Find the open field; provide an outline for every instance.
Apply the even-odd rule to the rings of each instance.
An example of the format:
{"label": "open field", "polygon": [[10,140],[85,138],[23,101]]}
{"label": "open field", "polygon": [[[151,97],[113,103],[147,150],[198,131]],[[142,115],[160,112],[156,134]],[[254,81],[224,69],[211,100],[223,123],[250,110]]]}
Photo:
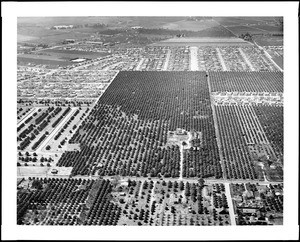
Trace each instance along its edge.
{"label": "open field", "polygon": [[17,168],[17,175],[20,176],[35,176],[46,175],[49,169],[52,169],[48,167],[36,167],[38,166],[30,167],[22,166]]}
{"label": "open field", "polygon": [[[21,37],[21,41],[18,40],[18,42],[25,43],[23,42],[34,44],[45,44],[50,46],[53,45],[60,43],[66,39],[83,39],[88,37],[92,34],[91,33],[87,33],[77,32],[70,30],[69,31],[65,30],[52,30],[44,28],[28,27],[27,27],[22,30],[23,31],[17,32],[22,34],[18,37]],[[26,40],[25,41],[23,35],[25,35]]]}
{"label": "open field", "polygon": [[162,28],[165,28],[175,30],[181,30],[196,31],[200,31],[209,28],[217,26],[219,24],[212,20],[201,20],[197,21],[193,20],[183,20],[181,21],[170,23],[167,24],[162,26]]}
{"label": "open field", "polygon": [[70,61],[56,60],[52,60],[39,58],[25,57],[20,57],[18,56],[17,62],[18,60],[18,65],[33,66],[45,66],[46,68],[53,69],[63,66],[66,66],[74,64]]}
{"label": "open field", "polygon": [[274,17],[254,17],[256,18],[250,17],[246,17],[243,16],[239,17],[213,17],[213,19],[222,25],[227,26],[234,25],[238,25],[257,24],[263,24],[268,23],[273,24],[277,23],[278,20]]}
{"label": "open field", "polygon": [[107,55],[107,53],[101,52],[91,52],[75,50],[64,50],[57,48],[51,48],[53,49],[48,49],[39,51],[38,53],[44,53],[56,55],[60,57],[63,56],[63,57],[66,56],[66,58],[74,58],[78,57],[95,58]]}
{"label": "open field", "polygon": [[24,35],[18,34],[17,36],[17,40],[18,44],[20,42],[26,42],[37,39],[39,38],[37,37]]}
{"label": "open field", "polygon": [[207,37],[201,38],[186,38],[182,37],[184,38],[176,38],[168,39],[151,45],[166,46],[225,46],[223,45],[228,46],[226,45],[233,46],[237,46],[239,45],[244,46],[251,45],[247,42],[241,39],[237,38],[205,38]]}
{"label": "open field", "polygon": [[74,51],[54,49],[45,49],[47,50],[36,51],[38,52],[33,52],[30,54],[22,54],[18,55],[17,59],[19,64],[24,65],[26,65],[30,63],[34,63],[36,65],[48,65],[51,67],[58,65],[61,66],[65,66],[70,65],[75,63],[70,60],[78,58],[88,59],[92,59],[108,55],[107,53],[99,52]]}
{"label": "open field", "polygon": [[283,36],[254,36],[254,40],[258,45],[263,46],[283,46]]}

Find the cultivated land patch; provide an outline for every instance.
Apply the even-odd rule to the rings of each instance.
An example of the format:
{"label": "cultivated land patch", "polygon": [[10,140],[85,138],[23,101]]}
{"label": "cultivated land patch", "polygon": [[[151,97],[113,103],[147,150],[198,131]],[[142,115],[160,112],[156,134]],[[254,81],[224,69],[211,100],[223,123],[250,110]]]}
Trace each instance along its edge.
{"label": "cultivated land patch", "polygon": [[210,81],[212,90],[210,91],[215,92],[283,92],[283,72],[209,72]]}
{"label": "cultivated land patch", "polygon": [[30,36],[29,36],[18,34],[17,37],[17,42],[24,42],[32,40],[38,39],[38,37]]}
{"label": "cultivated land patch", "polygon": [[170,23],[164,25],[161,27],[168,29],[175,30],[179,30],[196,31],[200,31],[209,28],[214,27],[219,25],[218,23],[212,20],[193,21],[191,20],[181,20],[181,21]]}
{"label": "cultivated land patch", "polygon": [[229,213],[229,207],[224,184],[210,184],[182,182],[150,181],[121,180],[116,178],[110,181],[103,179],[99,180],[55,178],[38,178],[35,177],[27,179],[19,180],[17,198],[18,202],[17,211],[17,225],[128,225],[150,225],[155,226],[159,225],[176,226],[182,225],[201,226],[215,226],[230,225],[231,221]]}
{"label": "cultivated land patch", "polygon": [[[82,149],[79,151],[65,152],[59,162],[59,166],[73,166],[72,175],[84,175],[88,174],[134,176],[150,176],[179,177],[180,150],[178,145],[167,146],[168,131],[176,131],[178,127],[190,131],[201,132],[203,141],[202,146],[193,151],[201,161],[204,167],[203,172],[195,176],[202,176],[220,178],[222,173],[219,161],[208,88],[205,72],[120,72],[91,111],[88,117],[81,125],[71,139],[69,143],[79,143]],[[81,156],[86,156],[86,162],[82,163]],[[191,164],[197,161],[192,159]]]}
{"label": "cultivated land patch", "polygon": [[168,39],[151,45],[155,45],[164,46],[162,45],[169,46],[183,46],[181,45],[190,46],[227,46],[227,45],[231,46],[235,46],[239,45],[244,46],[250,46],[250,43],[238,38],[190,38],[186,38],[182,37],[184,38],[176,38]]}
{"label": "cultivated land patch", "polygon": [[[220,134],[222,155],[225,157],[225,174],[228,179],[255,179],[273,181],[282,181],[283,177],[283,172],[282,168],[283,164],[282,151],[283,133],[282,116],[282,107],[264,106],[215,106]],[[277,125],[276,129],[279,133],[276,133],[266,125],[268,119],[270,123],[273,118]]]}

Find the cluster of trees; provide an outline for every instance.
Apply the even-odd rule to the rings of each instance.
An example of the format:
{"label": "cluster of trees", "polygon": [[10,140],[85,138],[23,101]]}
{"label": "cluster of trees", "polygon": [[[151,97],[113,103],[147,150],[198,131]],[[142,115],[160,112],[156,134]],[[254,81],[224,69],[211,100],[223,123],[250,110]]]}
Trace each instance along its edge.
{"label": "cluster of trees", "polygon": [[[29,209],[36,211],[41,209],[42,210],[50,207],[50,211],[43,221],[34,221],[47,225],[73,225],[79,223],[79,214],[84,210],[80,203],[84,203],[89,193],[90,188],[94,182],[93,180],[70,179],[46,178],[30,178],[32,181],[30,190],[19,190],[17,196],[17,224],[20,225],[24,224],[24,216]],[[85,185],[85,189],[79,189],[76,188],[81,185]]]}
{"label": "cluster of trees", "polygon": [[[22,133],[17,137],[17,141],[21,141],[18,147],[19,150],[23,150],[27,147],[28,147],[31,142],[35,137],[35,134],[31,132],[34,130],[35,125],[34,124],[30,124],[29,127],[22,131]],[[37,132],[39,133],[38,129]],[[28,135],[31,134],[31,136]]]}
{"label": "cluster of trees", "polygon": [[219,163],[218,149],[215,143],[209,143],[214,145],[214,147],[209,147],[209,146],[196,149],[192,147],[188,150],[185,150],[184,153],[183,173],[183,177],[201,177],[206,178],[210,177],[221,178],[222,176],[222,171],[220,161]]}
{"label": "cluster of trees", "polygon": [[[84,121],[70,140],[69,143],[80,143],[83,149],[91,153],[84,152],[81,148],[81,152],[76,154],[69,152],[65,152],[58,164],[64,166],[71,155],[76,159],[72,158],[75,163],[69,165],[72,166],[77,162],[81,164],[80,156],[84,155],[87,159],[86,166],[78,170],[74,168],[74,174],[87,174],[84,172],[91,172],[94,174],[98,171],[98,175],[112,175],[135,176],[143,176],[145,177],[149,175],[153,177],[160,175],[167,177],[179,177],[179,171],[180,153],[179,146],[174,145],[169,147],[163,146],[167,143],[168,121],[141,120],[136,118],[132,115],[131,117],[127,116],[118,108],[101,104],[97,104],[97,108],[92,110],[88,118]],[[101,168],[97,165],[101,163]]]}
{"label": "cluster of trees", "polygon": [[240,36],[239,34],[239,38],[241,38],[247,41],[252,41],[253,36],[249,33],[247,31],[244,35],[243,32]]}
{"label": "cluster of trees", "polygon": [[[147,74],[140,72],[120,72],[97,103],[69,141],[71,143],[80,143],[82,150],[78,152],[65,152],[58,164],[62,166],[74,166],[73,174],[86,174],[90,172],[94,175],[98,169],[100,175],[111,175],[149,176],[179,177],[180,151],[178,145],[166,146],[168,131],[180,128],[202,132],[204,143],[203,149],[198,157],[211,163],[216,167],[218,157],[208,86],[204,72],[193,73],[181,72],[147,72]],[[217,174],[219,168],[211,168],[211,174]]]}
{"label": "cluster of trees", "polygon": [[[76,111],[71,117],[60,130],[56,135],[54,138],[54,140],[57,140],[67,128],[70,124],[73,121],[80,111],[78,110],[76,110]],[[85,113],[83,113],[83,114],[80,118],[81,121],[85,115]],[[72,130],[76,129],[77,126],[75,124],[72,129],[74,129]],[[87,108],[86,112],[90,109],[88,108]],[[79,109],[81,109],[80,107]]]}
{"label": "cluster of trees", "polygon": [[241,92],[283,92],[283,72],[209,72],[210,81],[212,90],[210,91],[215,92],[223,91],[228,92],[236,92],[234,91]]}
{"label": "cluster of trees", "polygon": [[238,118],[237,114],[233,106],[215,106],[216,112],[217,120],[219,127],[221,144],[223,156],[225,159],[224,164],[225,172],[227,179],[257,179],[258,177],[253,163],[251,159],[249,151],[244,138]]}
{"label": "cluster of trees", "polygon": [[34,151],[47,136],[48,132],[46,132],[33,144],[32,148]]}
{"label": "cluster of trees", "polygon": [[283,107],[275,106],[253,106],[254,110],[262,126],[267,137],[273,148],[273,149],[278,157],[282,157],[283,155],[283,145],[284,147],[283,140]]}
{"label": "cluster of trees", "polygon": [[99,186],[99,188],[96,194],[92,205],[88,212],[85,221],[82,223],[85,225],[117,225],[119,219],[121,214],[121,207],[120,207],[116,204],[112,203],[109,199],[109,195],[111,191],[112,187],[111,181],[107,180],[101,180]]}
{"label": "cluster of trees", "polygon": [[[57,125],[66,115],[71,109],[69,106],[57,120],[53,122],[52,127],[53,128],[55,128]],[[60,107],[58,107],[59,112],[58,110],[59,113],[62,109],[61,107]]]}
{"label": "cluster of trees", "polygon": [[35,119],[35,124],[37,125],[41,123],[47,116],[48,118],[48,116],[54,109],[54,107],[50,107],[46,109],[40,116]]}
{"label": "cluster of trees", "polygon": [[270,184],[269,187],[272,193],[272,196],[266,196],[264,200],[263,199],[265,209],[270,212],[274,212],[274,211],[279,213],[283,212],[283,195],[281,194],[276,195],[276,190],[282,191],[283,187],[283,185],[281,184],[274,185]]}
{"label": "cluster of trees", "polygon": [[216,192],[213,192],[213,203],[215,208],[228,208],[228,205],[226,196],[223,192],[221,195],[217,195]]}

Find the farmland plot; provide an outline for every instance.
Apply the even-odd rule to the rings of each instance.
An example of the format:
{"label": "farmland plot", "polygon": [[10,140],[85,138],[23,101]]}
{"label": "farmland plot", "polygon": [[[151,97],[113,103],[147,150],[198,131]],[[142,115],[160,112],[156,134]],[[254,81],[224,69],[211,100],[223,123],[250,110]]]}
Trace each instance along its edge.
{"label": "farmland plot", "polygon": [[[268,135],[265,131],[265,123],[262,125],[256,113],[255,109],[259,110],[263,107],[241,106],[234,105],[236,106],[215,106],[216,110],[221,139],[222,151],[226,161],[225,160],[226,173],[228,178],[241,179],[255,179],[264,180],[264,173],[267,179],[273,181],[282,181],[282,162],[279,160],[281,157],[277,155],[279,149],[274,144],[274,142],[269,141]],[[279,110],[283,107],[262,106],[271,114],[270,110]],[[279,142],[282,136],[278,135],[277,139],[269,135],[271,137],[278,142]],[[231,165],[236,163],[236,167]],[[280,118],[276,119],[280,122]]]}
{"label": "farmland plot", "polygon": [[223,184],[217,184],[204,186],[194,183],[172,181],[144,181],[143,183],[129,180],[128,186],[118,186],[113,194],[113,200],[117,202],[118,206],[122,207],[122,213],[118,225],[163,226],[178,226],[182,225],[199,226],[222,225],[230,225],[230,220],[227,201]]}
{"label": "farmland plot", "polygon": [[[179,145],[167,145],[168,132],[181,128],[189,131],[193,130],[201,132],[204,141],[202,149],[199,154],[205,167],[206,162],[210,164],[213,173],[209,173],[210,177],[216,175],[220,169],[217,150],[207,82],[205,77],[205,73],[199,72],[188,73],[184,72],[120,72],[92,110],[87,118],[76,131],[69,143],[82,144],[82,151],[65,152],[58,164],[62,166],[74,167],[73,174],[87,174],[112,175],[153,176],[178,177],[180,156]],[[82,163],[81,156],[86,156],[86,162]],[[147,89],[147,95],[144,94]]]}
{"label": "farmland plot", "polygon": [[211,92],[283,92],[283,72],[209,72],[210,81],[212,89]]}

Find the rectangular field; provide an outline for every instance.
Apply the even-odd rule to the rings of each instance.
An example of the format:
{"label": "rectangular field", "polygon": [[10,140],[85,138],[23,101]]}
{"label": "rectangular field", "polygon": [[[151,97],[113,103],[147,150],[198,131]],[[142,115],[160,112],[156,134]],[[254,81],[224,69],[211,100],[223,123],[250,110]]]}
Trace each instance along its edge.
{"label": "rectangular field", "polygon": [[205,37],[201,38],[196,38],[190,37],[192,38],[176,38],[168,39],[151,45],[166,46],[225,46],[246,46],[251,45],[247,42],[241,39],[237,38],[212,38],[214,37],[210,38]]}
{"label": "rectangular field", "polygon": [[218,183],[206,185],[192,182],[183,182],[159,180],[160,181],[132,180],[121,180],[116,177],[110,180],[99,179],[95,180],[90,179],[44,178],[33,177],[33,178],[21,180],[18,185],[17,202],[17,225],[95,225],[160,226],[164,225],[171,226],[189,225],[190,226],[227,226],[231,224],[232,219],[229,213],[228,199],[224,184]]}
{"label": "rectangular field", "polygon": [[[262,106],[263,107],[251,106],[236,106],[215,106],[217,120],[220,132],[221,147],[221,151],[225,160],[225,174],[228,179],[255,179],[271,181],[283,181],[283,144],[282,107]],[[275,121],[277,121],[271,129],[268,125]],[[275,126],[278,133],[273,131]]]}
{"label": "rectangular field", "polygon": [[[88,174],[134,176],[149,176],[180,177],[180,161],[181,153],[179,145],[167,145],[168,131],[175,131],[179,128],[189,131],[201,132],[203,141],[201,148],[197,152],[203,167],[209,166],[209,171],[204,173],[210,177],[220,177],[220,165],[215,136],[209,92],[205,72],[127,72],[119,73],[91,111],[88,117],[77,130],[69,143],[79,144],[85,148],[78,152],[65,152],[59,162],[59,166],[74,166],[73,175],[80,174],[84,175]],[[86,164],[82,163],[80,156],[86,156]]]}
{"label": "rectangular field", "polygon": [[211,85],[211,91],[214,92],[283,92],[283,72],[209,72],[209,77]]}

